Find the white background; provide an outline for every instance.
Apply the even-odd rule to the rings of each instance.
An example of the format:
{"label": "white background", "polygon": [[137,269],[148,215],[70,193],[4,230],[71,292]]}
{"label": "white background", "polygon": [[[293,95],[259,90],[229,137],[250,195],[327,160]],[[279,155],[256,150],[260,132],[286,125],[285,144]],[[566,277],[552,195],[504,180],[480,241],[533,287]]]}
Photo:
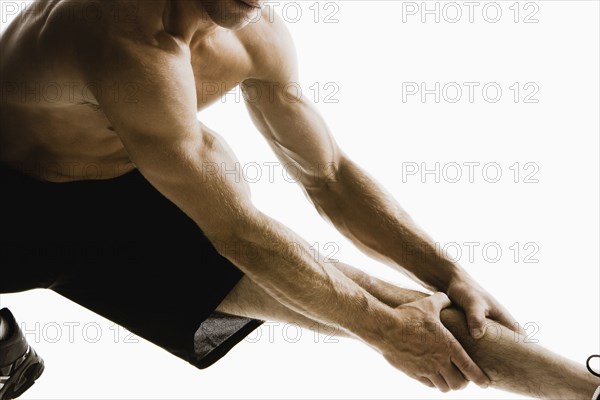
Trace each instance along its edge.
{"label": "white background", "polygon": [[[480,2],[469,23],[468,7],[458,1],[463,19],[451,24],[456,9],[447,8],[437,24],[431,14],[421,23],[421,14],[402,14],[411,4],[395,1],[358,1],[316,4],[321,11],[316,23],[313,2],[298,2],[303,14],[298,22],[292,5],[284,13],[297,46],[305,95],[315,97],[309,86],[319,83],[321,98],[316,102],[342,148],[377,179],[440,244],[461,243],[461,263],[523,323],[531,323],[529,331],[541,345],[580,363],[599,350],[598,163],[599,109],[599,4],[595,1],[539,1],[519,4],[519,22],[514,22],[513,2],[498,2],[503,16],[494,24],[494,7],[481,14],[485,2]],[[296,330],[274,325],[272,339],[264,326],[258,342],[244,341],[210,369],[200,371],[147,342],[128,343],[121,330],[116,344],[113,324],[47,290],[2,296],[2,305],[10,308],[29,331],[26,337],[44,357],[48,370],[24,397],[29,399],[302,398],[408,398],[516,399],[514,394],[471,386],[462,391],[443,395],[412,380],[390,367],[382,357],[360,343],[343,339],[334,344],[303,330],[300,341],[292,343]],[[323,249],[326,242],[334,242],[340,248],[334,257],[402,285],[410,284],[404,277],[361,254],[319,217],[295,184],[286,182],[279,167],[274,183],[266,175],[251,187],[256,205]],[[242,163],[277,161],[247,117],[243,104],[231,96],[200,114],[201,119],[227,139]],[[449,91],[437,104],[431,94],[422,102],[419,96],[402,97],[404,82],[426,83],[428,88],[455,82],[463,87],[463,98],[454,104],[448,101],[456,93]],[[451,184],[457,170],[448,168],[438,184],[432,175],[401,176],[414,164],[432,169],[437,161],[443,166],[462,165],[463,179]],[[481,88],[490,81],[502,87],[502,97],[494,103],[483,98]],[[536,103],[524,103],[525,83],[537,85]],[[496,176],[493,168],[482,174],[482,165],[496,162],[503,174],[497,183],[487,182]],[[538,167],[533,183],[524,183],[527,163]],[[328,82],[337,85],[336,103],[324,103],[322,96],[332,92]],[[471,104],[464,82],[479,82]],[[470,183],[465,162],[480,163]],[[522,96],[516,103],[509,87],[518,81]],[[472,261],[464,242],[478,242]],[[516,183],[513,169],[508,168],[518,161],[521,171]],[[524,23],[523,18],[535,10],[536,23]],[[524,261],[537,245],[536,263]],[[501,247],[502,257],[493,263],[494,247]],[[324,23],[323,18],[333,12],[337,23]],[[521,249],[516,259],[511,246],[517,241]],[[489,253],[482,255],[482,247],[489,242]],[[273,8],[282,15],[284,2]],[[67,324],[77,324],[70,336]]]}

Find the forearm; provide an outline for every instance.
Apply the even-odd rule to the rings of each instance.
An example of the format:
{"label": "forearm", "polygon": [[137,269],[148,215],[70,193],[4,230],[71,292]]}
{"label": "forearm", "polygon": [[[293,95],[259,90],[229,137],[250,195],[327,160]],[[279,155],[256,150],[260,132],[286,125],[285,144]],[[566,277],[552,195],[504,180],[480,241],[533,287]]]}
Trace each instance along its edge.
{"label": "forearm", "polygon": [[340,164],[335,180],[311,195],[313,202],[322,215],[332,221],[336,228],[367,254],[400,270],[430,289],[445,290],[450,280],[454,277],[463,273],[462,269],[446,257],[432,239],[416,225],[395,199],[353,162],[345,158]]}
{"label": "forearm", "polygon": [[341,262],[337,262],[332,264],[343,273],[380,301],[392,308],[398,307],[400,305],[418,300],[429,295],[421,291],[407,289],[378,278],[350,265]]}
{"label": "forearm", "polygon": [[241,269],[255,282],[278,301],[295,311],[317,321],[342,327],[375,347],[382,339],[383,333],[380,329],[383,320],[389,319],[393,310],[368,292],[332,265],[314,259],[307,243],[288,228],[264,215],[250,227],[244,227],[245,234],[231,239],[226,243],[216,243],[217,249]]}

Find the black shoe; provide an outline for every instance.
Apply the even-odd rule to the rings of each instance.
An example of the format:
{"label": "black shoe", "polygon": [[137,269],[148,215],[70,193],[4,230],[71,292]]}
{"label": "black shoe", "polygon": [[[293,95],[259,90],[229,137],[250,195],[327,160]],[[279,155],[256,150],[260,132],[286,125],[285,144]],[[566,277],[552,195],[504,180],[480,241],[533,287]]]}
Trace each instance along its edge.
{"label": "black shoe", "polygon": [[44,368],[44,362],[28,344],[12,314],[7,308],[0,309],[0,314],[4,320],[8,322],[9,328],[9,334],[7,339],[0,341],[0,400],[12,400],[22,395],[26,390],[30,388],[43,372]]}
{"label": "black shoe", "polygon": [[592,358],[600,358],[600,355],[592,355],[587,359],[586,364],[586,366],[589,372],[598,377],[600,377],[600,373],[597,372],[592,369],[590,365],[590,362]]}
{"label": "black shoe", "polygon": [[[590,361],[594,358],[600,358],[600,355],[592,355],[587,359],[586,364],[586,366],[589,372],[594,375],[598,377],[600,377],[600,373],[597,372],[592,369],[590,365]],[[592,400],[600,400],[600,385],[596,390],[592,398]]]}

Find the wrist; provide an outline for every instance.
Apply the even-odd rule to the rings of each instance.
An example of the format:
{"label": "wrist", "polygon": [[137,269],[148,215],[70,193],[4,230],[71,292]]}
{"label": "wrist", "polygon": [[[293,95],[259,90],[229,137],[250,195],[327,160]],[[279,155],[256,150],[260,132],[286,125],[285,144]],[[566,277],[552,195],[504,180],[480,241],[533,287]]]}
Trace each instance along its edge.
{"label": "wrist", "polygon": [[352,326],[348,327],[353,333],[366,343],[374,347],[382,352],[388,347],[387,344],[390,338],[390,331],[398,328],[397,315],[391,307],[381,302],[372,296],[367,295],[367,305],[364,309],[363,314],[353,320]]}
{"label": "wrist", "polygon": [[448,288],[453,284],[467,280],[468,274],[461,267],[454,263],[449,261],[445,261],[437,264],[435,269],[431,270],[429,275],[419,279],[421,279],[429,289],[436,291],[447,292]]}
{"label": "wrist", "polygon": [[[457,264],[444,255],[436,248],[432,247],[426,250],[419,250],[418,255],[401,253],[399,256],[392,258],[399,269],[408,272],[411,277],[432,291],[440,291],[445,292],[452,282],[463,280],[467,275],[465,271]],[[418,252],[416,250],[412,253]]]}
{"label": "wrist", "polygon": [[446,292],[451,285],[464,282],[468,280],[469,276],[467,272],[459,266],[453,263],[448,268],[448,276],[444,282],[444,286],[440,289],[444,289],[442,291]]}

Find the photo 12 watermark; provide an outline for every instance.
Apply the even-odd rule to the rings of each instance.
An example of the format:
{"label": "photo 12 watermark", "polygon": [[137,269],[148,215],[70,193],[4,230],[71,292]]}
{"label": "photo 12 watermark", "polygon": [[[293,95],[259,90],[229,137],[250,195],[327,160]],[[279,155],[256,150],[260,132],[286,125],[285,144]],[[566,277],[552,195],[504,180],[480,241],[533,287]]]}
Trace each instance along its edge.
{"label": "photo 12 watermark", "polygon": [[55,80],[49,81],[12,81],[2,80],[0,84],[0,100],[6,102],[27,104],[38,103],[55,104],[59,103],[68,104],[87,105],[99,108],[98,98],[102,97],[106,102],[121,103],[131,103],[135,104],[139,102],[138,94],[141,86],[135,82],[118,82],[99,84],[94,82],[62,81]]}
{"label": "photo 12 watermark", "polygon": [[445,23],[450,24],[465,23],[472,24],[480,22],[494,24],[504,21],[509,21],[513,23],[534,24],[539,23],[540,6],[538,2],[506,1],[493,2],[467,1],[458,2],[454,1],[401,1],[401,17],[402,23],[416,22],[421,23]]}
{"label": "photo 12 watermark", "polygon": [[340,103],[340,86],[336,81],[331,81],[302,83],[292,81],[283,83],[263,81],[259,82],[251,80],[242,82],[238,82],[232,87],[228,82],[222,81],[203,81],[197,83],[198,100],[200,104],[206,104],[211,102],[214,98],[219,98],[221,103],[225,103],[229,102],[240,103],[245,102],[251,104],[266,104],[278,102],[293,103],[297,103],[304,99],[312,101],[313,103],[332,104],[336,104]]}
{"label": "photo 12 watermark", "polygon": [[119,344],[135,344],[139,343],[139,338],[135,335],[124,328],[116,324],[107,325],[92,321],[85,322],[67,321],[60,322],[53,321],[49,322],[36,322],[32,324],[23,322],[19,324],[21,330],[29,343],[48,343],[52,344],[61,343],[68,343],[72,344],[77,342],[91,344],[96,344],[101,342]]}
{"label": "photo 12 watermark", "polygon": [[246,17],[249,23],[256,23],[264,19],[272,23],[275,19],[277,15],[287,23],[294,24],[305,21],[317,24],[336,24],[340,22],[340,12],[342,1],[277,1],[268,0],[261,2],[262,7],[254,11],[250,17]]}
{"label": "photo 12 watermark", "polygon": [[539,98],[540,86],[535,82],[530,81],[526,82],[521,82],[501,83],[493,81],[482,82],[474,81],[457,82],[453,81],[449,82],[437,82],[402,82],[401,89],[401,99],[402,103],[449,103],[453,104],[458,103],[484,103],[493,104],[503,102],[511,102],[519,104],[536,104],[540,102]]}
{"label": "photo 12 watermark", "polygon": [[[140,3],[136,1],[128,1],[120,2],[119,7],[111,7],[106,1],[103,5],[103,2],[80,0],[70,0],[66,6],[54,7],[51,17],[55,23],[66,24],[80,23],[89,24],[97,24],[101,22],[111,22],[123,24],[135,24],[139,22],[140,10]],[[31,21],[40,20],[47,17],[47,1],[2,0],[0,3],[0,23],[4,26],[10,21],[21,15]]]}
{"label": "photo 12 watermark", "polygon": [[511,262],[515,264],[537,264],[541,261],[538,258],[540,250],[540,245],[534,241],[519,242],[487,241],[483,242],[479,241],[464,241],[460,242],[450,242],[442,243],[436,242],[434,247],[438,253],[446,259],[456,263],[483,264],[481,263],[494,264],[501,262]]}
{"label": "photo 12 watermark", "polygon": [[400,174],[402,183],[446,183],[450,184],[465,183],[471,184],[480,183],[494,184],[502,182],[508,182],[516,184],[540,184],[540,166],[537,162],[531,161],[500,162],[494,161],[470,161],[429,162],[405,161],[400,163]]}
{"label": "photo 12 watermark", "polygon": [[290,322],[266,321],[255,330],[245,337],[244,341],[250,343],[274,343],[280,341],[291,344],[297,343],[301,341],[309,341],[313,343],[334,344],[339,343],[338,333],[345,332],[342,328],[334,324],[316,323],[311,324],[305,328],[301,327],[298,323]]}

